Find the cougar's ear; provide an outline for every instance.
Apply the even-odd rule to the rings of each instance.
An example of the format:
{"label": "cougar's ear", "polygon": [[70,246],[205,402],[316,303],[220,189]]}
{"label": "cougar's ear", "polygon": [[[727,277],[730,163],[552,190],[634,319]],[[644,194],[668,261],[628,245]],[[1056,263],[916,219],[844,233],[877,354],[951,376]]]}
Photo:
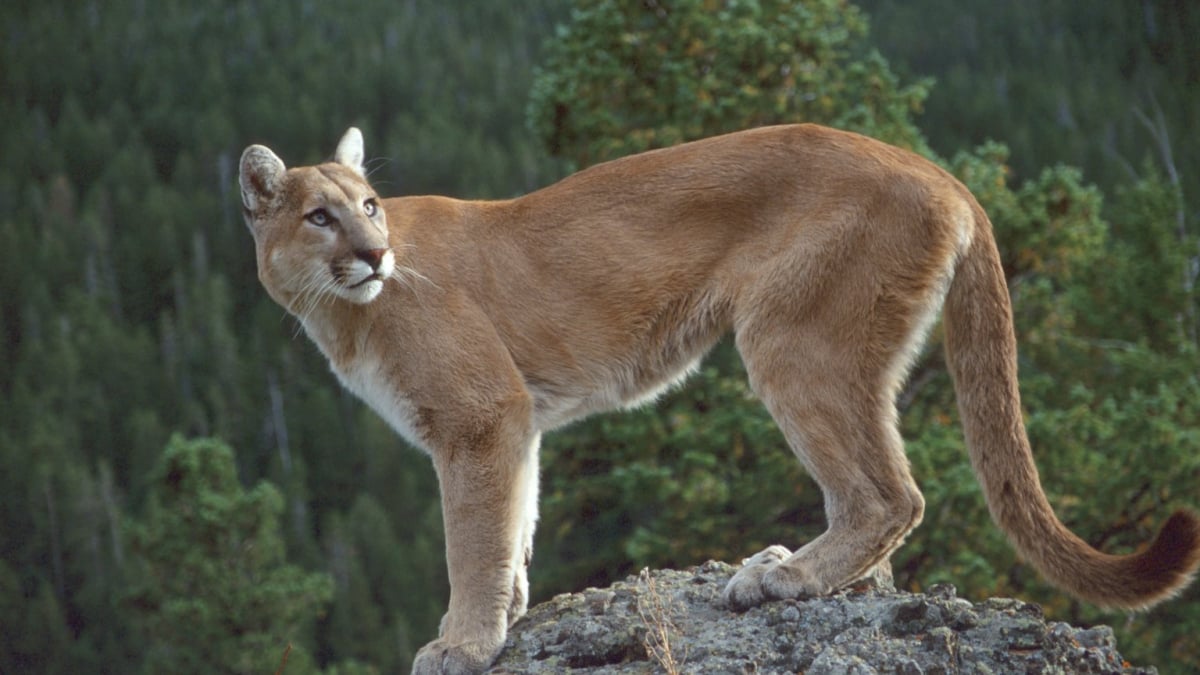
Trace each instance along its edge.
{"label": "cougar's ear", "polygon": [[363,166],[364,157],[363,138],[359,129],[351,126],[345,133],[339,142],[334,157],[335,162],[348,167],[361,176],[365,177]]}
{"label": "cougar's ear", "polygon": [[272,200],[278,193],[286,168],[282,160],[269,149],[261,145],[251,145],[244,151],[240,161],[239,178],[242,200],[247,216],[257,213],[262,206]]}

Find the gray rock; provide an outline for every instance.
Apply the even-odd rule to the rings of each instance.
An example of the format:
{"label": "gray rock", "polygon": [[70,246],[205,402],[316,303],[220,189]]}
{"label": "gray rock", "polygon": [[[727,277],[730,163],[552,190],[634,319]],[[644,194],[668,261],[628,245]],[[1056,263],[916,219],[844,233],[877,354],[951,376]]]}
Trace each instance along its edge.
{"label": "gray rock", "polygon": [[508,641],[491,673],[589,673],[670,673],[716,675],[795,673],[850,675],[897,673],[904,675],[948,675],[958,673],[1156,673],[1155,669],[1128,667],[1117,650],[1111,629],[1101,626],[1084,630],[1061,623],[1047,623],[1039,606],[1009,599],[990,599],[977,605],[956,597],[953,586],[939,585],[920,595],[892,589],[889,574],[882,574],[831,597],[772,602],[739,614],[729,611],[720,602],[721,591],[736,569],[724,563],[710,562],[689,570],[645,572],[609,587],[561,595],[535,607],[510,630]]}

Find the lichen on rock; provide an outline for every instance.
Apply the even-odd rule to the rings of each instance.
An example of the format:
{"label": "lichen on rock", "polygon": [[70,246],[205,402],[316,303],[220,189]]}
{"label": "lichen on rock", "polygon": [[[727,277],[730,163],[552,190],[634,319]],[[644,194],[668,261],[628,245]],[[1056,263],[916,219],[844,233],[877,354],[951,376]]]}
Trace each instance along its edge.
{"label": "lichen on rock", "polygon": [[690,569],[645,572],[601,589],[560,595],[534,608],[514,626],[492,673],[671,673],[715,675],[753,673],[862,674],[1009,673],[1154,673],[1155,669],[1130,667],[1117,651],[1112,631],[1106,626],[1083,629],[1045,620],[1040,606],[1009,599],[992,599],[976,604],[957,597],[954,587],[940,584],[921,594],[896,591],[885,577],[828,597],[771,602],[739,614],[729,610],[721,603],[721,591],[736,569],[724,563],[711,562]]}

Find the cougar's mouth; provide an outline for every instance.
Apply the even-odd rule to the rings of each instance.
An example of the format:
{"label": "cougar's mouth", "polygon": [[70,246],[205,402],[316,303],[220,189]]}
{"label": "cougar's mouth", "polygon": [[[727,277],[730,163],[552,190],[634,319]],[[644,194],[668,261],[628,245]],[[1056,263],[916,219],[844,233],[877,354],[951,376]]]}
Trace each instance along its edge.
{"label": "cougar's mouth", "polygon": [[353,289],[359,288],[373,281],[383,281],[384,279],[382,275],[377,272],[370,275],[359,282],[349,285],[348,288]]}

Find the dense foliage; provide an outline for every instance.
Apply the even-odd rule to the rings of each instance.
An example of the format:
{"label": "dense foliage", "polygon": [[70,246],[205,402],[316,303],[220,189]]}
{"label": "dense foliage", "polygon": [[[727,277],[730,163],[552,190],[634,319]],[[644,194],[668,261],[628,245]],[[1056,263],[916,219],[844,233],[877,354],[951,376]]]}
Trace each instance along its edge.
{"label": "dense foliage", "polygon": [[901,87],[878,52],[857,53],[867,32],[867,19],[857,8],[842,0],[735,2],[688,0],[666,3],[621,0],[577,3],[570,22],[549,46],[545,64],[531,94],[530,122],[550,151],[584,165],[630,153],[753,126],[799,120],[818,121],[842,128],[853,128],[907,147],[919,146],[920,138],[910,118],[926,95],[926,82]]}
{"label": "dense foliage", "polygon": [[[117,1],[0,5],[0,673],[271,672],[291,643],[286,672],[399,672],[436,629],[446,593],[435,485],[428,464],[339,388],[297,326],[260,291],[236,193],[235,160],[247,142],[266,142],[292,164],[320,160],[350,123],[365,131],[373,179],[383,194],[434,192],[469,197],[509,197],[546,183],[569,167],[752,124],[808,119],[860,130],[933,155],[975,189],[995,222],[1017,309],[1024,403],[1044,482],[1060,517],[1089,541],[1119,551],[1147,538],[1168,507],[1196,503],[1200,466],[1200,196],[1184,190],[1200,172],[1196,141],[1199,14],[1186,3],[864,1],[876,21],[843,0],[591,0],[518,3],[354,0],[340,3],[227,2],[203,4]],[[598,418],[547,438],[542,521],[532,579],[540,596],[607,580],[641,566],[737,559],[773,541],[795,545],[821,530],[820,497],[741,378],[735,354],[723,345],[693,382],[650,410]],[[966,595],[1013,594],[1043,602],[1055,618],[1118,623],[1127,655],[1173,672],[1200,668],[1197,592],[1133,621],[1071,603],[1034,579],[990,523],[967,464],[936,336],[901,399],[910,455],[929,502],[926,521],[896,559],[898,582],[914,587],[952,580]]]}
{"label": "dense foliage", "polygon": [[[131,560],[125,603],[146,649],[141,668],[147,673],[269,672],[279,659],[278,646],[309,635],[307,630],[320,610],[332,597],[333,583],[328,574],[303,571],[287,563],[278,521],[284,507],[282,495],[274,486],[263,481],[248,492],[239,484],[231,449],[215,441],[186,441],[175,437],[169,443],[153,473],[148,502],[140,519],[127,529]],[[302,646],[286,651],[292,665],[309,656]]]}

